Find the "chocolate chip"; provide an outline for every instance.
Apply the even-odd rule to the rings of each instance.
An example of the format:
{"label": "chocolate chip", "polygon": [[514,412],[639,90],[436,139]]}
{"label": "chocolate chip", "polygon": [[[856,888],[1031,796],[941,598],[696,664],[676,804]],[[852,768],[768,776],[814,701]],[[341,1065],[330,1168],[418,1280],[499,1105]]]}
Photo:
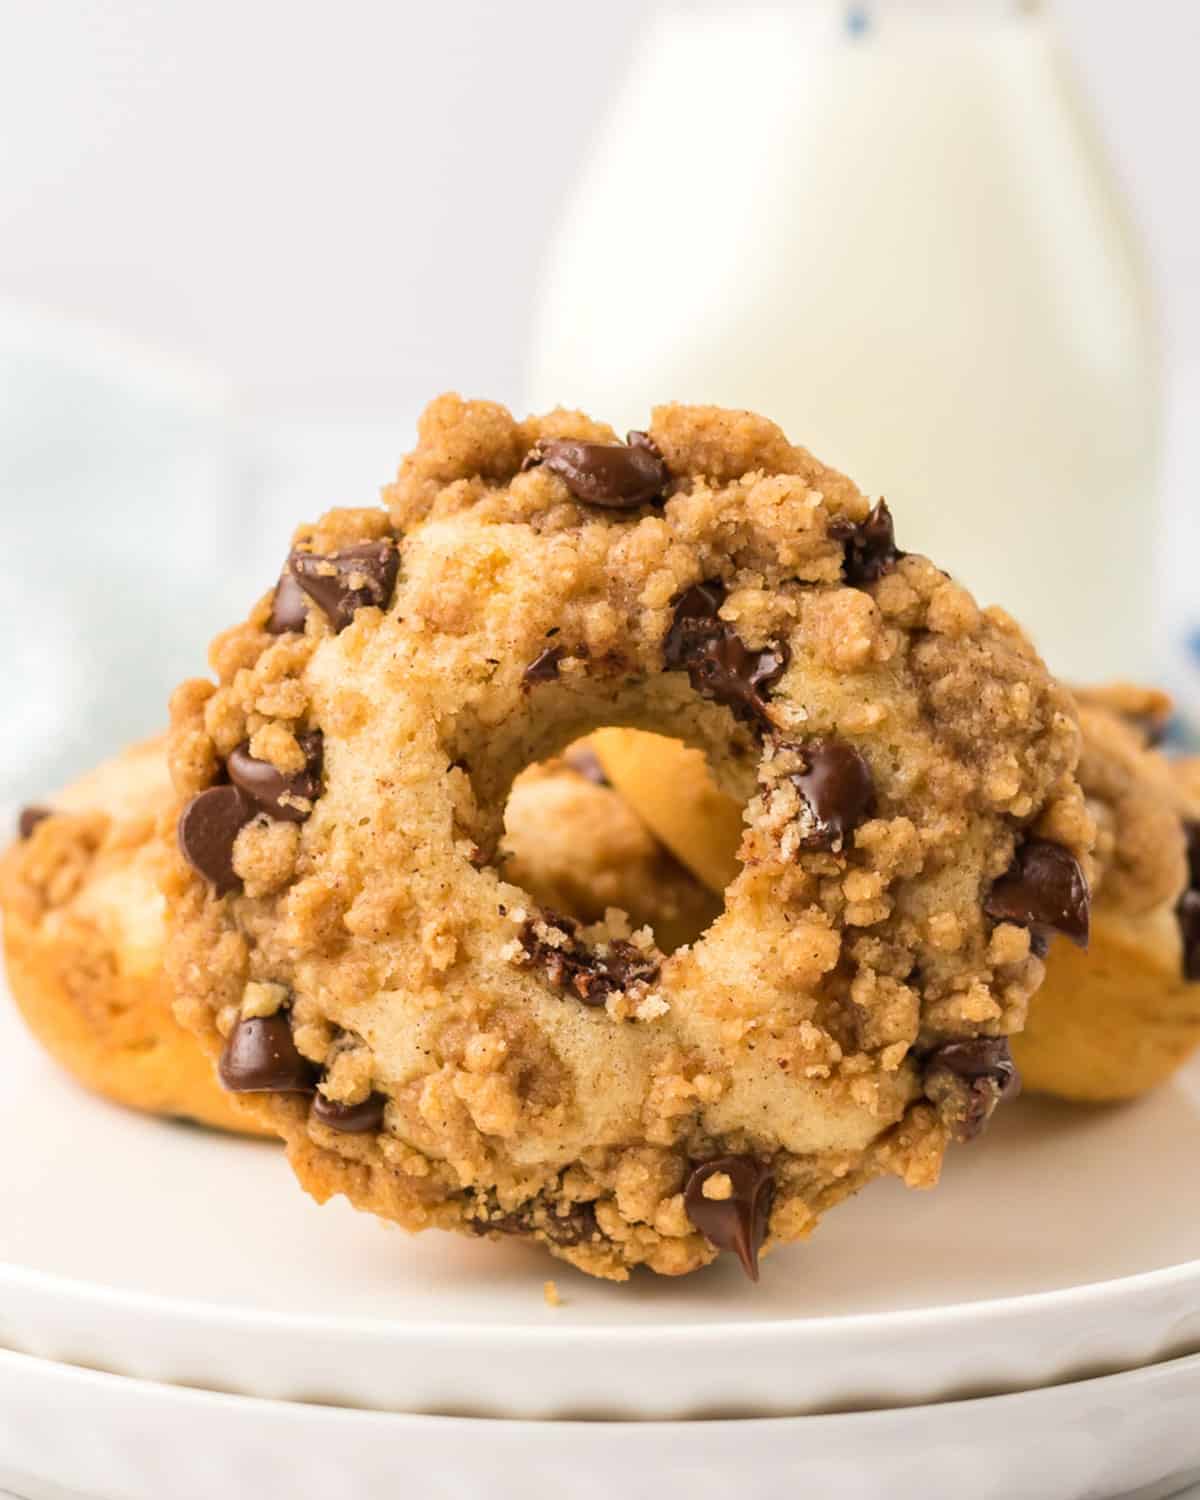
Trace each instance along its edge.
{"label": "chocolate chip", "polygon": [[1175,911],[1181,932],[1183,950],[1183,977],[1190,982],[1200,981],[1200,891],[1188,890],[1182,896]]}
{"label": "chocolate chip", "polygon": [[572,1205],[568,1213],[562,1214],[549,1209],[535,1221],[535,1227],[554,1243],[561,1246],[571,1246],[591,1241],[600,1236],[593,1205],[589,1203]]}
{"label": "chocolate chip", "polygon": [[[774,1194],[774,1178],[771,1169],[751,1156],[730,1154],[707,1162],[693,1169],[685,1189],[684,1198],[686,1211],[691,1222],[717,1249],[736,1253],[747,1275],[756,1283],[759,1278],[758,1255],[767,1235],[771,1204]],[[732,1192],[727,1198],[708,1198],[703,1193],[704,1184],[717,1174],[724,1174],[731,1180]]]}
{"label": "chocolate chip", "polygon": [[[323,753],[323,737],[318,730],[300,736],[298,741],[306,759],[305,769],[295,773],[283,773],[267,761],[257,759],[251,755],[246,744],[239,745],[228,757],[227,770],[231,781],[260,808],[276,819],[301,823],[311,814],[313,804],[320,794]],[[297,805],[301,800],[309,806]]]}
{"label": "chocolate chip", "polygon": [[947,1042],[936,1048],[926,1060],[926,1071],[935,1068],[947,1069],[960,1078],[969,1081],[988,1079],[995,1083],[1001,1094],[1006,1096],[1019,1089],[1019,1078],[1008,1038],[980,1036]]}
{"label": "chocolate chip", "polygon": [[958,1140],[971,1140],[982,1131],[999,1103],[1020,1091],[1020,1080],[1007,1038],[976,1037],[971,1039],[949,1042],[935,1049],[926,1059],[923,1080],[924,1094],[936,1105],[945,1124]]}
{"label": "chocolate chip", "polygon": [[813,741],[797,747],[808,768],[789,777],[800,793],[811,816],[812,829],[802,840],[802,847],[811,850],[841,850],[852,831],[873,814],[876,806],[876,792],[870,767],[858,750],[844,741],[831,739]]}
{"label": "chocolate chip", "polygon": [[1183,947],[1183,977],[1190,982],[1200,981],[1200,822],[1184,819],[1183,830],[1186,842],[1189,874],[1189,887],[1182,895],[1176,909]]}
{"label": "chocolate chip", "polygon": [[575,498],[586,503],[613,509],[633,509],[662,499],[671,477],[659,451],[646,433],[630,432],[627,444],[594,442],[570,439],[547,440],[537,444],[525,458],[524,470],[541,464],[559,476]]}
{"label": "chocolate chip", "polygon": [[18,835],[21,840],[26,840],[31,837],[35,829],[39,824],[52,815],[53,809],[38,805],[30,805],[21,810],[18,817],[17,827]]}
{"label": "chocolate chip", "polygon": [[357,1104],[345,1104],[330,1100],[318,1090],[315,1095],[312,1107],[313,1118],[334,1131],[350,1134],[365,1134],[378,1132],[383,1123],[386,1100],[383,1094],[373,1093]]}
{"label": "chocolate chip", "polygon": [[664,462],[660,448],[648,432],[641,430],[631,430],[626,433],[626,442],[631,447],[642,449],[654,456],[660,463]]}
{"label": "chocolate chip", "polygon": [[234,843],[242,827],[255,816],[254,805],[237,786],[222,785],[207,789],[192,798],[183,809],[178,822],[178,841],[181,852],[191,867],[211,883],[215,893],[219,898],[240,887],[241,881],[233,867]]}
{"label": "chocolate chip", "polygon": [[1182,821],[1185,839],[1189,871],[1189,885],[1191,889],[1200,890],[1200,822],[1186,819]]}
{"label": "chocolate chip", "polygon": [[589,1007],[602,1007],[611,993],[628,989],[634,983],[652,983],[658,976],[660,963],[633,944],[621,939],[611,941],[603,955],[579,939],[577,922],[551,911],[542,913],[540,925],[562,935],[559,943],[550,942],[536,930],[538,924],[531,920],[522,928],[521,941],[532,961],[538,965],[554,987],[572,994]]}
{"label": "chocolate chip", "polygon": [[1160,748],[1172,735],[1177,723],[1174,718],[1174,704],[1164,697],[1161,701],[1151,703],[1143,710],[1116,705],[1115,711],[1125,724],[1144,741],[1147,748]]}
{"label": "chocolate chip", "polygon": [[565,1213],[557,1212],[558,1205],[549,1204],[542,1200],[535,1200],[513,1211],[503,1212],[492,1202],[484,1202],[481,1216],[469,1219],[469,1227],[478,1235],[497,1233],[509,1235],[529,1235],[541,1233],[554,1244],[567,1247],[601,1238],[593,1205],[589,1203],[572,1204]]}
{"label": "chocolate chip", "polygon": [[269,633],[276,634],[304,631],[309,606],[307,597],[289,567],[282,573],[276,588],[270,616],[266,628]]}
{"label": "chocolate chip", "polygon": [[238,1093],[269,1092],[289,1092],[312,1093],[316,1086],[317,1070],[296,1048],[287,1011],[281,1011],[269,1017],[244,1018],[238,1021],[226,1042],[219,1061],[219,1078],[227,1090]]}
{"label": "chocolate chip", "polygon": [[692,586],[676,599],[674,617],[662,645],[665,670],[687,670],[692,687],[702,695],[729,708],[741,721],[769,725],[767,691],[784,672],[789,656],[786,646],[774,645],[758,652],[748,649],[730,626],[718,616],[725,597],[725,587],[718,579]]}
{"label": "chocolate chip", "polygon": [[847,582],[856,587],[878,580],[906,555],[895,544],[893,517],[885,500],[880,500],[863,521],[855,523],[841,517],[835,518],[829,525],[829,535],[845,543],[843,576]]}
{"label": "chocolate chip", "polygon": [[523,684],[526,688],[557,679],[561,662],[568,653],[563,645],[553,645],[544,649],[526,668],[523,675]]}
{"label": "chocolate chip", "polygon": [[600,759],[588,745],[569,749],[564,756],[565,764],[578,775],[597,786],[610,787],[611,783]]}
{"label": "chocolate chip", "polygon": [[1086,878],[1079,863],[1062,845],[1032,837],[1020,847],[1008,872],[993,885],[983,904],[985,912],[994,919],[1025,926],[1044,936],[1058,931],[1082,948],[1087,948],[1090,929],[1090,895]]}
{"label": "chocolate chip", "polygon": [[1126,716],[1127,722],[1145,741],[1147,748],[1159,748],[1165,743],[1171,732],[1171,716],[1169,712],[1159,716],[1150,714]]}
{"label": "chocolate chip", "polygon": [[701,652],[708,641],[726,628],[718,616],[726,595],[725,585],[719,580],[709,580],[690,587],[675,598],[673,619],[663,642],[664,667],[668,670],[686,670],[694,658]]}
{"label": "chocolate chip", "polygon": [[398,570],[398,554],[392,541],[385,540],[353,546],[325,556],[295,551],[290,558],[289,567],[299,586],[325,614],[336,631],[340,632],[351,623],[358,609],[370,606],[386,608],[392,597]]}
{"label": "chocolate chip", "polygon": [[766,710],[766,689],[774,685],[785,669],[787,662],[786,649],[772,648],[757,652],[749,651],[731,629],[722,636],[713,640],[689,670],[690,679],[698,692],[730,708],[737,717],[749,722],[757,720],[769,722]]}

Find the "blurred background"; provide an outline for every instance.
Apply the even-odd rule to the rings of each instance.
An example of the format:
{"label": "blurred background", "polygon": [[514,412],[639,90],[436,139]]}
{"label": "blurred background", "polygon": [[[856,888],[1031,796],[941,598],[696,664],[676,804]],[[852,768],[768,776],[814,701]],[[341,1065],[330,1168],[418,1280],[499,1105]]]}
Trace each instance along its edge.
{"label": "blurred background", "polygon": [[293,525],[330,505],[371,503],[410,442],[420,405],[446,387],[515,405],[585,404],[614,422],[644,421],[652,400],[679,398],[755,406],[894,505],[903,545],[929,550],[975,589],[1030,622],[1052,665],[1075,676],[1148,675],[1200,706],[1188,642],[1200,619],[1193,578],[1200,535],[1200,209],[1193,189],[1200,9],[1188,0],[882,0],[866,3],[480,0],[423,6],[368,0],[308,8],[270,0],[0,0],[0,668],[9,693],[0,734],[0,801],[35,796],[162,720],[171,684],[202,669],[206,641],[273,581]]}

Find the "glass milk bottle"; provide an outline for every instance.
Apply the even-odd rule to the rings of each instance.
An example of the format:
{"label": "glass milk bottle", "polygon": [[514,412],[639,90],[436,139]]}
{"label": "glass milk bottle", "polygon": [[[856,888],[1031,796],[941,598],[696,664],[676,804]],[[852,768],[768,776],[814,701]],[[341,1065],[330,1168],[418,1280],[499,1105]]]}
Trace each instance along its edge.
{"label": "glass milk bottle", "polygon": [[1160,388],[1152,310],[1138,244],[1048,18],[1035,7],[996,0],[887,0],[852,7],[780,0],[773,4],[664,4],[635,48],[629,76],[575,185],[546,266],[529,363],[529,405],[578,404],[619,424],[643,425],[650,405],[667,398],[754,408],[774,417],[791,436],[893,503],[902,547],[927,552],[987,602],[1000,602],[1027,625],[1054,669],[1080,679],[1155,672],[1152,616]]}

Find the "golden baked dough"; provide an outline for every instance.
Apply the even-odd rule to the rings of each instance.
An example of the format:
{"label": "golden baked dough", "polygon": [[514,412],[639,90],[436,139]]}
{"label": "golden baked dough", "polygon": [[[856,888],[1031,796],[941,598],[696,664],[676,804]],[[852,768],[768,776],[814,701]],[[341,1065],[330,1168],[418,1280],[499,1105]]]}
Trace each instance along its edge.
{"label": "golden baked dough", "polygon": [[638,731],[603,729],[592,737],[595,750],[614,786],[676,858],[714,892],[723,892],[739,873],[737,853],[744,829],[741,803],[719,790],[709,773],[704,754],[675,740]]}
{"label": "golden baked dough", "polygon": [[1046,982],[1032,1003],[1025,1033],[1013,1040],[1013,1054],[1026,1088],[1082,1103],[1107,1103],[1136,1097],[1165,1082],[1200,1045],[1200,984],[1185,982],[1181,976],[1179,928],[1174,913],[1168,909],[1139,918],[1127,918],[1096,904],[1091,945],[1087,954],[1056,944],[1048,958]]}
{"label": "golden baked dough", "polygon": [[1084,739],[1079,775],[1098,825],[1091,947],[1086,955],[1055,943],[1048,958],[1046,981],[1033,1002],[1024,1035],[1014,1039],[1013,1052],[1027,1087],[1079,1102],[1111,1102],[1135,1097],[1166,1081],[1200,1044],[1200,966],[1186,939],[1190,920],[1199,936],[1190,887],[1198,874],[1189,861],[1189,832],[1200,813],[1188,763],[1171,764],[1148,743],[1169,707],[1162,694],[1121,686],[1077,691]]}
{"label": "golden baked dough", "polygon": [[57,1061],[88,1088],[136,1110],[187,1118],[229,1130],[264,1132],[218,1084],[210,1060],[173,1018],[171,992],[163,970],[164,900],[159,888],[169,835],[160,828],[172,800],[162,736],[131,748],[91,772],[53,799],[53,813],[41,819],[0,860],[0,898],[4,911],[4,949],[11,992],[30,1030]]}

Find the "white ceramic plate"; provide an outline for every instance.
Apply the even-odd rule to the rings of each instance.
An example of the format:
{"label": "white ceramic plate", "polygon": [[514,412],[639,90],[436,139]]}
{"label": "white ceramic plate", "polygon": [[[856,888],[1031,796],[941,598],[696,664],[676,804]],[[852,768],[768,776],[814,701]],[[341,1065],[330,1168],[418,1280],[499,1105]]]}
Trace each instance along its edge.
{"label": "white ceramic plate", "polygon": [[[592,1281],[531,1249],[435,1234],[412,1238],[334,1203],[320,1210],[297,1189],[276,1148],[131,1115],[79,1091],[35,1047],[0,994],[0,1054],[6,1059],[0,1101],[0,1345],[51,1359],[206,1389],[397,1411],[511,1417],[674,1418],[842,1411],[1016,1390],[1123,1369],[1200,1349],[1200,1107],[1198,1074],[1131,1108],[1087,1113],[1028,1099],[1003,1110],[985,1140],[959,1152],[937,1194],[914,1194],[884,1182],[833,1214],[811,1243],[769,1256],[757,1289],[728,1261],[678,1283],[646,1275],[623,1287]],[[565,1306],[546,1307],[541,1291],[545,1277],[556,1279]]]}
{"label": "white ceramic plate", "polygon": [[569,1495],[574,1500],[656,1500],[683,1494],[690,1500],[727,1500],[731,1493],[776,1500],[810,1496],[844,1500],[1020,1500],[1158,1500],[1198,1477],[1200,1432],[1194,1416],[1200,1395],[1200,1357],[1143,1371],[1034,1393],[885,1412],[758,1421],[630,1424],[485,1421],[351,1411],[233,1397],[130,1380],[0,1353],[0,1482],[28,1500],[263,1500],[381,1500],[414,1495],[421,1500],[542,1500]]}

